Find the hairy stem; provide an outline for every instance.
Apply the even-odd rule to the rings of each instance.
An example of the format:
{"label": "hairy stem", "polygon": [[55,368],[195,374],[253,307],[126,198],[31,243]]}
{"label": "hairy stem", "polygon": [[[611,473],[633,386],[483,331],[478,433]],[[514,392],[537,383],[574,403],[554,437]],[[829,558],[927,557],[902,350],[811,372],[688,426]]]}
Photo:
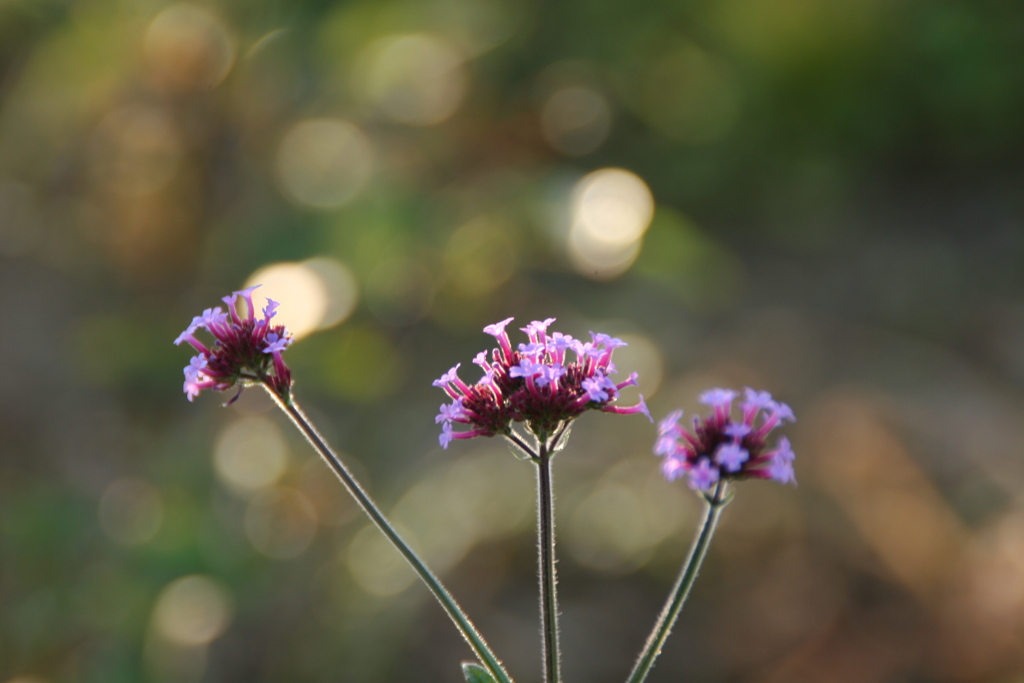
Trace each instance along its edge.
{"label": "hairy stem", "polygon": [[290,418],[341,481],[378,528],[401,553],[440,603],[481,662],[499,683],[513,683],[511,679],[484,639],[445,587],[403,539],[319,433],[295,401],[278,396],[269,386],[264,385],[277,404]]}
{"label": "hairy stem", "polygon": [[542,625],[542,641],[545,679],[546,683],[560,683],[560,652],[558,644],[558,610],[556,592],[555,548],[554,527],[554,504],[551,473],[551,458],[546,441],[541,439],[536,460],[538,480],[538,542],[539,546],[540,602]]}
{"label": "hairy stem", "polygon": [[702,564],[722,510],[728,501],[725,496],[726,485],[724,481],[720,481],[711,497],[706,499],[704,518],[687,558],[652,631],[626,683],[642,683],[650,671],[681,611]]}

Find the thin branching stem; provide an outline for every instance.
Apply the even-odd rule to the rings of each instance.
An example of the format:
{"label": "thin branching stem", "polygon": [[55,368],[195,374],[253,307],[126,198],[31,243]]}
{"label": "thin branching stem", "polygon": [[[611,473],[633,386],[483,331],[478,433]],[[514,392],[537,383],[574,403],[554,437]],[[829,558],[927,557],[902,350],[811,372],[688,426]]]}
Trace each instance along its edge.
{"label": "thin branching stem", "polygon": [[705,498],[705,508],[703,521],[686,560],[654,627],[626,683],[642,683],[646,678],[661,650],[682,609],[702,564],[722,510],[729,500],[726,496],[726,483],[720,480],[712,495]]}
{"label": "thin branching stem", "polygon": [[440,603],[476,655],[498,683],[514,683],[483,638],[449,592],[399,534],[316,429],[294,400],[282,398],[267,385],[263,384],[278,405],[290,418],[324,460],[379,529],[401,553]]}
{"label": "thin branching stem", "polygon": [[560,652],[558,642],[558,610],[556,590],[554,511],[551,471],[551,456],[546,439],[542,438],[538,440],[538,451],[536,460],[538,480],[538,533],[542,634],[542,647],[544,659],[544,671],[546,683],[559,683],[561,679],[560,672]]}
{"label": "thin branching stem", "polygon": [[521,437],[516,432],[510,428],[505,435],[506,438],[522,451],[523,454],[528,456],[533,460],[537,460],[538,456],[537,452],[523,441]]}

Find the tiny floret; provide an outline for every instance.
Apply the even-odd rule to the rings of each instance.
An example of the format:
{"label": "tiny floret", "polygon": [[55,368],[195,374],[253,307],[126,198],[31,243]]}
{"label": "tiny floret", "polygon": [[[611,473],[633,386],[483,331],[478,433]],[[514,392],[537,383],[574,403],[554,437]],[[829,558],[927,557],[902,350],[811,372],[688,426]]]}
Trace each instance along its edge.
{"label": "tiny floret", "polygon": [[704,392],[700,395],[699,400],[701,403],[715,408],[722,406],[731,406],[732,401],[736,398],[737,392],[727,389],[715,388]]}
{"label": "tiny floret", "polygon": [[692,426],[687,429],[680,425],[683,412],[679,410],[672,412],[660,422],[653,452],[663,458],[662,471],[669,481],[687,476],[689,485],[696,490],[706,492],[718,482],[748,478],[770,479],[784,484],[796,482],[793,466],[795,457],[788,439],[781,436],[773,449],[767,443],[770,433],[784,422],[795,422],[795,417],[788,405],[774,400],[768,392],[746,388],[739,409],[743,416],[733,420],[733,403],[739,393],[730,389],[715,388],[701,394],[698,400],[712,409],[712,414],[694,418]]}
{"label": "tiny floret", "polygon": [[[284,326],[270,324],[279,303],[270,300],[258,319],[251,295],[258,285],[224,297],[223,301],[227,304],[227,313],[219,307],[206,309],[200,316],[194,317],[191,323],[175,340],[175,345],[188,342],[198,353],[184,370],[185,380],[183,390],[190,402],[205,389],[225,391],[248,382],[262,382],[279,396],[288,401],[292,382],[290,371],[280,355],[294,339]],[[209,346],[196,336],[200,330],[205,330],[214,340]],[[236,304],[240,298],[244,303],[243,313],[239,314]]]}
{"label": "tiny floret", "polygon": [[283,337],[275,333],[268,333],[266,336],[266,345],[264,349],[264,353],[279,353],[285,349],[291,343],[291,338],[287,337]]}
{"label": "tiny floret", "polygon": [[708,458],[704,457],[699,460],[696,466],[691,469],[689,473],[689,482],[690,487],[696,490],[705,491],[709,490],[712,486],[718,482],[721,476],[718,468],[712,466]]}
{"label": "tiny floret", "polygon": [[[451,406],[443,405],[434,421],[443,423],[439,441],[446,449],[451,440],[510,434],[514,422],[524,423],[535,434],[553,434],[556,429],[591,409],[623,414],[639,413],[651,418],[641,395],[638,405],[623,407],[616,403],[624,387],[638,384],[635,373],[625,381],[618,384],[609,377],[616,372],[611,359],[613,351],[624,343],[607,335],[592,334],[594,341],[583,343],[559,332],[547,332],[554,318],[533,322],[522,328],[529,340],[513,347],[506,330],[512,318],[484,327],[484,332],[495,337],[498,346],[489,353],[479,352],[473,362],[484,370],[484,377],[472,386],[463,383],[456,374],[457,366],[433,382],[455,401]],[[468,430],[453,431],[454,423],[466,425]]]}
{"label": "tiny floret", "polygon": [[749,453],[744,449],[735,443],[725,443],[718,447],[715,456],[715,462],[731,473],[737,472],[745,461],[749,459]]}

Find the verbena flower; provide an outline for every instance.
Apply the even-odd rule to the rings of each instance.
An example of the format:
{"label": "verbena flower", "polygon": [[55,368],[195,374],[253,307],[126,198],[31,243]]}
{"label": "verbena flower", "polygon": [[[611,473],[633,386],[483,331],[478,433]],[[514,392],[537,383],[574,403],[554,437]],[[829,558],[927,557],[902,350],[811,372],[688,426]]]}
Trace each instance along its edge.
{"label": "verbena flower", "polygon": [[[614,404],[624,386],[637,385],[637,373],[617,384],[610,376],[618,373],[611,358],[614,350],[627,344],[608,335],[591,333],[591,341],[584,342],[558,332],[547,333],[547,329],[554,320],[534,321],[522,329],[530,341],[513,348],[505,329],[513,317],[486,327],[484,331],[496,338],[499,347],[478,353],[473,362],[484,371],[483,377],[470,386],[458,376],[459,363],[432,384],[444,390],[454,402],[442,405],[435,422],[443,423],[439,442],[446,449],[451,440],[510,433],[512,423],[523,422],[535,435],[552,434],[559,426],[591,409],[623,414],[641,413],[653,421],[641,394],[638,405],[623,407]],[[467,425],[468,430],[454,431],[453,423]]]}
{"label": "verbena flower", "polygon": [[[263,381],[282,398],[289,398],[292,381],[290,371],[280,355],[292,340],[292,335],[281,325],[272,325],[271,322],[279,303],[268,299],[268,304],[262,311],[262,318],[257,319],[251,293],[258,285],[224,297],[227,313],[217,307],[205,310],[202,315],[194,317],[191,323],[175,341],[176,346],[186,341],[199,352],[184,369],[185,380],[183,390],[190,402],[205,389],[224,391],[246,381]],[[195,336],[203,328],[214,338],[213,346],[208,346]],[[239,315],[236,303],[240,296],[245,303],[244,315]]]}
{"label": "verbena flower", "polygon": [[711,415],[693,418],[692,427],[688,430],[678,425],[684,411],[674,411],[659,423],[657,440],[653,449],[655,454],[663,457],[662,470],[668,480],[685,477],[694,490],[707,491],[720,481],[748,478],[770,479],[783,483],[796,483],[793,467],[794,454],[787,437],[780,437],[773,449],[769,448],[766,440],[773,430],[785,422],[796,422],[793,412],[786,404],[773,400],[769,393],[746,388],[739,421],[733,419],[733,403],[739,393],[729,389],[714,388],[701,394],[700,401],[712,409]]}

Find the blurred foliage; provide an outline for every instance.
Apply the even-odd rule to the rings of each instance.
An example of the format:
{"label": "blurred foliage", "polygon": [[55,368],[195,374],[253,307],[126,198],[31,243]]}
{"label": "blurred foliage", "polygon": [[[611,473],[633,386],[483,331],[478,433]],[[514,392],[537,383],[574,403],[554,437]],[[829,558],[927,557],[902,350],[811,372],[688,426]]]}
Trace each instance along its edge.
{"label": "blurred foliage", "polygon": [[[560,329],[580,337],[593,329],[624,336],[654,413],[697,408],[695,394],[712,385],[765,387],[795,407],[798,490],[740,485],[690,603],[651,680],[734,681],[1012,681],[1024,676],[1024,211],[1019,187],[1024,177],[1024,9],[1012,3],[749,0],[536,2],[509,0],[115,2],[111,0],[11,0],[0,4],[0,309],[8,326],[0,351],[0,680],[6,683],[459,680],[458,662],[470,654],[440,611],[263,395],[249,390],[227,410],[218,396],[188,404],[177,390],[188,354],[169,343],[190,318],[259,273],[302,338],[289,351],[299,401],[440,573],[520,681],[539,676],[531,472],[501,443],[485,440],[437,448],[433,378],[487,346],[486,323],[557,316]],[[694,495],[659,478],[649,425],[636,417],[585,415],[557,464],[565,674],[596,683],[624,678],[684,554],[699,508]]]}

